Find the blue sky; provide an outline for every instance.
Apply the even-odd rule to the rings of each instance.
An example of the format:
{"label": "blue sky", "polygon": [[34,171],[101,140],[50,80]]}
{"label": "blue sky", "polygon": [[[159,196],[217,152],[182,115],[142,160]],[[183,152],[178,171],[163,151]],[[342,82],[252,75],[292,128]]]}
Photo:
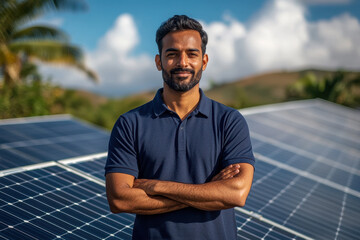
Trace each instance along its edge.
{"label": "blue sky", "polygon": [[87,0],[89,8],[86,12],[67,12],[48,14],[42,20],[59,27],[69,34],[72,42],[85,50],[87,64],[100,74],[101,83],[97,85],[91,84],[79,71],[50,66],[41,67],[46,75],[52,76],[53,81],[68,87],[81,88],[111,96],[120,96],[161,87],[162,83],[161,74],[156,71],[153,58],[156,53],[155,34],[157,28],[163,21],[175,14],[185,14],[201,21],[209,35],[208,53],[210,58],[209,65],[200,84],[204,88],[208,87],[210,81],[221,82],[232,81],[245,76],[269,71],[301,69],[309,66],[334,69],[341,68],[359,69],[360,55],[359,43],[360,39],[360,0],[276,0],[242,1],[238,0],[182,1],[137,1],[109,0],[105,1]]}

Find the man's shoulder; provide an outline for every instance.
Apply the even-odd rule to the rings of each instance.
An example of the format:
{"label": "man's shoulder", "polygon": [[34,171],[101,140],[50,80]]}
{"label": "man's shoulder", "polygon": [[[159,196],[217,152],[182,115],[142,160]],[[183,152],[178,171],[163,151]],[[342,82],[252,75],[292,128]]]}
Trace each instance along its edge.
{"label": "man's shoulder", "polygon": [[142,105],[130,110],[127,112],[121,115],[120,117],[128,118],[132,118],[137,116],[141,116],[152,115],[154,111],[153,110],[153,100]]}
{"label": "man's shoulder", "polygon": [[215,115],[227,117],[238,117],[243,118],[242,114],[236,109],[225,105],[219,102],[209,98]]}
{"label": "man's shoulder", "polygon": [[127,112],[120,115],[117,120],[115,124],[116,125],[123,123],[127,124],[128,125],[132,125],[137,122],[142,122],[142,119],[147,119],[153,115],[154,113],[153,109],[153,105],[152,101],[150,101],[146,103]]}

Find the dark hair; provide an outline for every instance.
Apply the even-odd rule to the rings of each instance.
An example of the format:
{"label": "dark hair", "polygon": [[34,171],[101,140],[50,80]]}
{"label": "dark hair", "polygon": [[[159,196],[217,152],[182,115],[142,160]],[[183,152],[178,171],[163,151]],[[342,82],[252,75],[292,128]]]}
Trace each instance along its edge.
{"label": "dark hair", "polygon": [[202,25],[196,20],[189,17],[185,15],[174,15],[174,16],[161,24],[156,33],[156,42],[158,46],[159,53],[161,56],[162,46],[162,39],[170,32],[172,32],[182,30],[194,30],[199,32],[201,37],[202,43],[201,47],[202,51],[203,56],[204,55],[206,51],[206,46],[208,41],[208,37],[206,32],[203,29]]}

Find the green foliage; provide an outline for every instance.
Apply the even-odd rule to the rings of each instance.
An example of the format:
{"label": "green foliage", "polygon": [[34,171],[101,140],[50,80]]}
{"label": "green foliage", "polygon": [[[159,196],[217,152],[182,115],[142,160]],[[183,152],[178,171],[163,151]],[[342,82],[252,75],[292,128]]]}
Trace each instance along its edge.
{"label": "green foliage", "polygon": [[143,104],[147,101],[143,99],[122,99],[116,100],[112,99],[114,100],[110,100],[106,103],[100,106],[99,107],[93,116],[89,116],[84,119],[86,119],[91,122],[98,125],[110,130],[111,130],[115,122],[121,114],[126,113],[126,112]]}
{"label": "green foliage", "polygon": [[94,98],[100,97],[95,95],[83,96],[78,91],[69,89],[63,89],[53,85],[49,82],[42,81],[41,77],[36,70],[36,66],[30,64],[23,68],[26,81],[21,84],[11,87],[7,87],[6,85],[0,86],[0,119],[36,116],[54,114],[69,114],[97,125],[110,130],[119,116],[124,113],[149,101],[144,98],[105,99],[102,103],[93,103]]}
{"label": "green foliage", "polygon": [[321,98],[333,102],[349,106],[360,106],[359,98],[356,93],[356,89],[360,86],[360,74],[350,74],[343,71],[338,71],[333,74],[320,78],[318,78],[315,74],[311,73],[307,73],[304,77],[300,78],[296,83],[288,87],[287,92],[287,96],[288,100],[306,99],[315,98]]}
{"label": "green foliage", "polygon": [[40,80],[34,80],[27,84],[22,85],[18,85],[11,88],[6,87],[0,88],[0,118],[10,118],[43,115],[50,114],[50,106],[44,97],[44,91],[46,91],[46,86],[42,84]]}

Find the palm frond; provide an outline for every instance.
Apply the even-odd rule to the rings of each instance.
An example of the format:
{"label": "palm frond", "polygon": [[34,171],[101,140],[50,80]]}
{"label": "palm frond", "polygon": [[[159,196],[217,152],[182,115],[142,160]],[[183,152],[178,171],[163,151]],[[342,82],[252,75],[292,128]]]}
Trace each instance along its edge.
{"label": "palm frond", "polygon": [[13,52],[25,54],[29,59],[37,59],[49,63],[64,64],[72,66],[77,68],[82,71],[91,79],[95,82],[98,82],[99,79],[96,73],[85,66],[83,62],[83,54],[81,50],[75,46],[64,43],[53,41],[21,41],[10,44],[10,48]]}
{"label": "palm frond", "polygon": [[1,3],[2,7],[0,9],[0,41],[3,39],[8,39],[15,30],[20,26],[29,22],[30,21],[35,19],[50,10],[87,10],[87,4],[82,0],[17,0],[8,0],[10,1],[5,1],[5,5]]}
{"label": "palm frond", "polygon": [[64,43],[55,41],[20,41],[9,44],[9,48],[10,48],[12,52],[24,54],[30,58],[35,58],[45,62],[60,63],[74,64],[81,63],[83,59],[82,51],[78,48],[69,44]]}
{"label": "palm frond", "polygon": [[18,17],[31,18],[33,18],[39,16],[39,14],[42,14],[51,10],[73,10],[71,11],[85,10],[88,8],[86,3],[82,0],[26,0],[22,1],[18,1],[18,8],[17,10],[19,13]]}
{"label": "palm frond", "polygon": [[11,38],[12,42],[18,41],[39,40],[47,40],[47,39],[66,42],[70,40],[69,39],[68,35],[64,32],[58,29],[54,28],[50,26],[42,26],[38,25],[40,26],[32,26],[19,30],[12,34]]}
{"label": "palm frond", "polygon": [[88,77],[96,83],[100,82],[99,81],[99,78],[97,74],[95,74],[97,73],[88,68],[83,64],[77,64],[76,67],[80,70],[84,72]]}

